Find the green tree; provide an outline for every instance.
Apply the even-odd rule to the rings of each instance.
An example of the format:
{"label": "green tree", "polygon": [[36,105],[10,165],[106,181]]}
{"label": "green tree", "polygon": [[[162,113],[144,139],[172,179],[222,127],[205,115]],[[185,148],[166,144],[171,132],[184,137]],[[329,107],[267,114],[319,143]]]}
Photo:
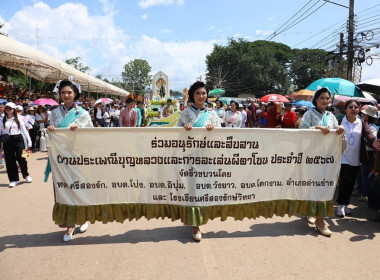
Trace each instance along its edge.
{"label": "green tree", "polygon": [[229,93],[255,92],[263,94],[271,92],[286,93],[290,86],[290,79],[288,73],[288,68],[292,55],[291,48],[283,44],[273,42],[261,41],[249,42],[242,39],[235,40],[231,39],[227,46],[223,46],[215,45],[212,53],[206,57],[206,64],[207,68],[206,79],[209,85],[225,88]]}
{"label": "green tree", "polygon": [[316,80],[322,78],[326,77],[326,69],[327,61],[331,58],[331,54],[323,50],[317,49],[293,49],[293,57],[290,66],[290,73],[292,80],[293,84],[298,88],[298,90],[306,88],[310,84]]}
{"label": "green tree", "polygon": [[99,79],[105,82],[112,84],[107,78],[103,78],[102,75],[99,74],[94,77],[98,79]]}
{"label": "green tree", "polygon": [[78,70],[84,73],[86,73],[90,71],[90,67],[86,66],[81,62],[80,63],[81,58],[80,57],[76,57],[74,58],[66,59],[66,63],[72,66]]}
{"label": "green tree", "polygon": [[124,66],[124,70],[122,73],[122,77],[123,81],[126,85],[126,89],[131,92],[138,94],[145,94],[145,88],[152,83],[152,77],[149,73],[151,72],[151,67],[146,60],[138,59],[134,59],[136,60],[131,61]]}

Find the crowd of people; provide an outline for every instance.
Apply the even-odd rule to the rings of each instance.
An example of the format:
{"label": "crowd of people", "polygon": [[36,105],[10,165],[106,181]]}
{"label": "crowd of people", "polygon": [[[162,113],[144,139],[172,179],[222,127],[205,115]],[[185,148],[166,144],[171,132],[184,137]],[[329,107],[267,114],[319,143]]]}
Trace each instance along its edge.
{"label": "crowd of people", "polygon": [[[263,103],[250,98],[244,105],[233,99],[228,105],[217,99],[214,103],[208,101],[207,88],[203,82],[196,82],[189,89],[189,100],[186,107],[181,106],[181,112],[177,125],[189,131],[194,127],[205,127],[208,131],[218,127],[238,128],[317,129],[324,134],[329,134],[331,129],[335,129],[336,133],[346,135],[343,148],[336,213],[340,218],[351,214],[352,210],[348,207],[353,193],[360,195],[360,201],[367,203],[372,208],[380,211],[380,195],[377,177],[377,154],[380,149],[379,116],[377,107],[373,104],[362,105],[357,100],[350,100],[339,107],[331,107],[331,93],[326,87],[316,91],[312,101],[313,107],[295,107],[292,103],[273,102]],[[10,138],[2,143],[10,188],[16,187],[19,180],[18,165],[26,182],[31,182],[24,150],[39,151],[41,134],[46,129],[53,131],[57,127],[68,127],[73,130],[82,127],[143,127],[147,125],[148,113],[144,103],[128,97],[124,104],[117,102],[106,104],[82,97],[75,84],[67,80],[62,80],[56,93],[30,95],[25,91],[18,94],[6,97],[8,102],[0,105],[1,134],[8,134]],[[328,236],[332,234],[323,217],[307,217],[308,222],[315,225],[321,234]],[[51,97],[62,103],[57,106],[32,106],[37,97]],[[158,110],[160,119],[168,117],[175,111],[169,98],[166,105],[163,102]],[[67,228],[63,241],[70,241],[76,225],[61,225]],[[193,240],[201,240],[200,224],[193,224]],[[89,227],[87,223],[80,227],[80,231],[84,231]],[[3,157],[0,157],[0,168],[4,168]],[[380,222],[379,214],[373,221]]]}

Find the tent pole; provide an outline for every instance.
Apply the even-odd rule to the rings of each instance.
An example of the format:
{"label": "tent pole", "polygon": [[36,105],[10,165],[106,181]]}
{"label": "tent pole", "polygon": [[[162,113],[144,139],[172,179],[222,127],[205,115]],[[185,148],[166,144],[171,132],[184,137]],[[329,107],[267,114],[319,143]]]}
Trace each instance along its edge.
{"label": "tent pole", "polygon": [[29,72],[30,70],[29,81],[29,97],[31,93],[31,77],[32,79],[31,74],[31,66],[30,64],[30,68]]}

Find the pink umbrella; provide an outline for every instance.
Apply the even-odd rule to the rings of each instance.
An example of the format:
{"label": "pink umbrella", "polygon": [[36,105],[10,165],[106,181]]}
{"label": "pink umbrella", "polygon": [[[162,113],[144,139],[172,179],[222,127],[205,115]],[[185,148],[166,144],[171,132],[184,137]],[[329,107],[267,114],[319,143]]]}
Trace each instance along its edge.
{"label": "pink umbrella", "polygon": [[31,104],[38,105],[43,105],[41,106],[48,105],[54,106],[55,105],[59,105],[56,101],[52,99],[41,98],[36,100]]}
{"label": "pink umbrella", "polygon": [[369,103],[377,103],[377,101],[373,96],[368,93],[363,91],[363,95],[366,97],[351,97],[340,95],[335,95],[334,98],[333,103],[334,105],[339,103],[340,102],[345,102],[352,99],[356,100],[360,102]]}
{"label": "pink umbrella", "polygon": [[113,100],[108,98],[101,98],[97,100],[96,99],[95,104],[101,103],[104,104],[109,104],[113,102]]}

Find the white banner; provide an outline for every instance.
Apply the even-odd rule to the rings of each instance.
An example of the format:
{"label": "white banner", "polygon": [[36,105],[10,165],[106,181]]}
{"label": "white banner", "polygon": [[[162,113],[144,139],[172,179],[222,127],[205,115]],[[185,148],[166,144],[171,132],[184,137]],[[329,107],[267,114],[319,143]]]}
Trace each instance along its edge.
{"label": "white banner", "polygon": [[270,129],[240,129],[218,128],[208,132],[205,128],[194,128],[189,132],[182,128],[81,128],[74,131],[67,129],[57,129],[49,134],[51,146],[49,152],[53,176],[56,203],[81,206],[130,203],[153,204],[166,204],[190,206],[205,206],[239,204],[264,201],[285,200],[330,201],[333,197],[340,167],[341,155],[341,137],[334,132],[324,135],[318,130]]}

